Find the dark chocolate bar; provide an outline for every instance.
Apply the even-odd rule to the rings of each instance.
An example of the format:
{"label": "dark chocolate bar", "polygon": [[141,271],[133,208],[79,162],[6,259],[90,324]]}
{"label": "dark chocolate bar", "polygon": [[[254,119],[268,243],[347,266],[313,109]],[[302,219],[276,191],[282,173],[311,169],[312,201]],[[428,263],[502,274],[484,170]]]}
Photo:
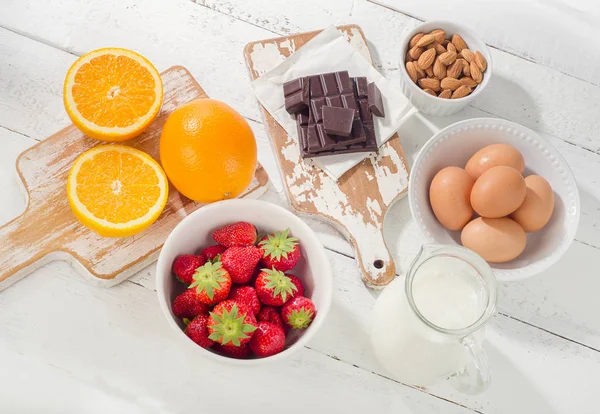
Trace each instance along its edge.
{"label": "dark chocolate bar", "polygon": [[323,116],[323,126],[326,133],[331,135],[335,135],[343,137],[348,137],[351,133],[352,128],[355,115],[355,110],[350,108],[343,108],[340,103],[339,107],[329,106],[325,106],[322,108]]}
{"label": "dark chocolate bar", "polygon": [[[310,76],[302,84],[297,80],[291,82],[286,93],[286,97],[298,94],[300,90],[309,92],[308,105],[296,111],[296,118],[299,142],[302,158],[308,158],[345,153],[378,151],[372,115],[369,108],[368,95],[368,83],[366,78],[350,78],[347,71],[343,71]],[[342,116],[341,112],[346,112],[346,118],[344,122],[338,120],[334,114],[337,112]],[[343,123],[339,127],[330,125],[332,123]],[[347,131],[351,119],[351,130]],[[323,121],[327,115],[329,122]],[[286,110],[288,108],[286,98]],[[353,113],[353,117],[348,116]]]}
{"label": "dark chocolate bar", "polygon": [[381,93],[379,89],[374,82],[368,85],[368,95],[367,93],[368,101],[368,106],[371,113],[375,115],[380,117],[384,117],[385,115],[383,101]]}
{"label": "dark chocolate bar", "polygon": [[283,85],[286,111],[291,114],[295,114],[308,108],[310,95],[309,94],[309,82],[307,77],[303,78],[300,78],[287,82]]}

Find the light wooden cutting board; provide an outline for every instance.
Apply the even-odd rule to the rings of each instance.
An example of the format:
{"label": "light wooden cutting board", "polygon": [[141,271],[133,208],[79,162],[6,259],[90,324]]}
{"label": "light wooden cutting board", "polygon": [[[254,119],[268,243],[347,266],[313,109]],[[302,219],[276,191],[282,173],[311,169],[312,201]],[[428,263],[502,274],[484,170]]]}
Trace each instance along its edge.
{"label": "light wooden cutting board", "polygon": [[[23,214],[0,228],[0,291],[44,264],[54,260],[66,260],[79,269],[83,279],[94,284],[108,287],[123,281],[156,260],[159,251],[170,232],[184,217],[203,206],[182,196],[171,185],[169,197],[165,210],[156,222],[148,229],[132,237],[116,239],[100,237],[80,224],[71,212],[66,195],[66,179],[71,166],[77,156],[100,143],[84,135],[78,129],[71,125],[23,152],[17,159],[16,166],[28,197],[27,208]],[[195,99],[209,97],[186,69],[182,67],[172,67],[161,74],[164,86],[164,102],[159,116],[142,135],[125,143],[148,153],[158,160],[160,131],[169,114],[180,105]],[[254,179],[242,197],[257,198],[266,191],[269,176],[259,163]]]}
{"label": "light wooden cutting board", "polygon": [[[406,193],[408,185],[408,167],[398,135],[394,136],[379,149],[378,154],[366,159],[343,175],[337,182],[329,177],[319,168],[302,159],[295,137],[289,136],[281,125],[262,107],[267,127],[283,178],[286,193],[291,207],[299,213],[321,219],[337,228],[354,246],[358,263],[363,279],[368,286],[376,288],[386,286],[395,277],[395,264],[383,237],[384,220],[389,207]],[[248,43],[245,49],[245,57],[252,79],[256,79],[296,51],[316,35],[318,31]],[[339,26],[349,42],[368,60],[372,62],[367,43],[362,30],[356,25]]]}

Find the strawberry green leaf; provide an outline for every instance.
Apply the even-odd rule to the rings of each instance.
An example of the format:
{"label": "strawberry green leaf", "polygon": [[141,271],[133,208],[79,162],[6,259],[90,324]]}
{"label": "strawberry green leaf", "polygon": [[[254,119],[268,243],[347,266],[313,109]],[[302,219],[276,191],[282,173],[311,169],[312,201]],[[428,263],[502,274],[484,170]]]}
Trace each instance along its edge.
{"label": "strawberry green leaf", "polygon": [[212,300],[214,296],[214,290],[221,289],[221,284],[226,282],[226,276],[225,278],[226,271],[222,269],[222,262],[218,261],[214,263],[208,262],[201,267],[197,268],[193,276],[193,282],[190,284],[190,288],[195,287],[198,294],[205,292],[209,299]]}
{"label": "strawberry green leaf", "polygon": [[287,259],[289,252],[290,254],[298,243],[298,238],[288,237],[289,229],[272,234],[267,236],[267,239],[263,240],[258,244],[263,251],[265,257],[271,257],[272,259],[279,260],[283,257],[283,258]]}
{"label": "strawberry green leaf", "polygon": [[286,319],[287,323],[291,326],[296,329],[303,329],[308,327],[312,321],[314,314],[312,310],[307,309],[303,307],[298,310],[291,310]]}
{"label": "strawberry green leaf", "polygon": [[236,304],[231,307],[231,310],[223,309],[222,314],[219,315],[214,312],[210,312],[210,316],[215,323],[210,326],[211,334],[210,332],[209,338],[224,345],[231,343],[235,346],[240,346],[240,340],[250,338],[247,334],[255,331],[257,327],[251,324],[243,323],[246,317],[246,313],[240,312]]}
{"label": "strawberry green leaf", "polygon": [[273,297],[281,296],[282,300],[285,302],[288,296],[292,296],[294,292],[298,290],[295,284],[291,280],[291,279],[282,272],[274,269],[262,269],[267,275],[265,278],[267,282],[265,285],[265,288],[273,290]]}

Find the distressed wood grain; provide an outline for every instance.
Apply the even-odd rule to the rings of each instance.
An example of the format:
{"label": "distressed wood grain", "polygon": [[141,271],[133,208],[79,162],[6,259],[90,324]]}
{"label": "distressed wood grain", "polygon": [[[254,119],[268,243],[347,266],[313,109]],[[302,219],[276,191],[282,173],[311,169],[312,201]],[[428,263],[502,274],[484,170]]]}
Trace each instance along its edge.
{"label": "distressed wood grain", "polygon": [[[75,127],[71,125],[23,152],[17,159],[17,170],[25,186],[28,197],[27,207],[24,213],[0,229],[0,288],[4,288],[15,282],[46,262],[59,259],[68,260],[79,267],[86,281],[104,286],[111,286],[129,277],[154,261],[166,237],[182,218],[202,206],[184,197],[171,186],[165,211],[150,228],[134,236],[123,238],[109,238],[101,237],[80,224],[70,210],[66,194],[66,179],[71,166],[78,155],[101,143],[86,136]],[[159,139],[162,126],[172,111],[181,105],[195,99],[207,98],[206,94],[184,67],[173,67],[161,74],[164,86],[164,99],[161,112],[144,133],[126,144],[137,148],[158,159]],[[268,180],[267,174],[259,163],[253,181],[241,197],[257,197],[265,193]]]}
{"label": "distressed wood grain", "polygon": [[[305,162],[301,157],[297,140],[287,134],[283,127],[263,108],[263,113],[281,170],[287,196],[293,209],[301,214],[322,219],[337,228],[353,244],[357,261],[364,281],[369,287],[380,288],[388,284],[396,274],[394,262],[383,236],[383,224],[388,208],[407,192],[408,186],[408,169],[398,133],[378,149],[377,154],[370,156],[344,174],[338,181],[334,180],[318,167]],[[298,50],[320,32],[311,32],[249,43],[245,49],[246,62],[254,80],[270,69],[267,65],[290,56],[289,45],[294,45],[294,50]],[[358,26],[341,26],[340,30],[347,36],[349,42],[365,53],[369,52],[366,40]],[[279,54],[279,58],[273,59],[271,50]]]}

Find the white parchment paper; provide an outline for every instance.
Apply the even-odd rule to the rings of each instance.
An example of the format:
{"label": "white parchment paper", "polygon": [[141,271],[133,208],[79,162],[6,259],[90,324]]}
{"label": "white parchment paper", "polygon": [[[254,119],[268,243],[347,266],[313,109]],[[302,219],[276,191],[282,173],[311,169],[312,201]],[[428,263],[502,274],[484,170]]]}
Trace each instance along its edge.
{"label": "white parchment paper", "polygon": [[[323,31],[282,62],[251,83],[252,87],[261,103],[267,110],[286,130],[290,135],[298,139],[295,121],[286,111],[282,87],[284,83],[299,77],[336,71],[347,70],[351,77],[366,76],[369,82],[375,82],[383,95],[385,118],[374,116],[375,129],[379,147],[386,142],[398,129],[406,119],[416,111],[398,86],[385,78],[352,46],[347,42],[343,34],[332,26]],[[325,156],[312,159],[313,163],[321,168],[331,177],[336,180],[351,168],[367,157],[370,153],[354,153]]]}

